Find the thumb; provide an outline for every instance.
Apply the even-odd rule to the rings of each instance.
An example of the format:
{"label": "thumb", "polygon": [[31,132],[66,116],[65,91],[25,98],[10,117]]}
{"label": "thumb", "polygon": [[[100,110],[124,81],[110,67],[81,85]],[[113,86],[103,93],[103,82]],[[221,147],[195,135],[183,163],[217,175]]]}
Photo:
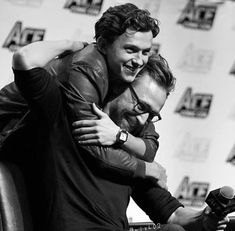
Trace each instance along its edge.
{"label": "thumb", "polygon": [[73,41],[72,48],[71,50],[74,51],[78,51],[82,49],[86,46],[83,42],[79,41]]}
{"label": "thumb", "polygon": [[95,103],[92,103],[92,107],[95,114],[100,118],[104,117],[105,115],[106,117],[106,113],[104,113],[99,107],[98,109],[98,105],[97,107]]}

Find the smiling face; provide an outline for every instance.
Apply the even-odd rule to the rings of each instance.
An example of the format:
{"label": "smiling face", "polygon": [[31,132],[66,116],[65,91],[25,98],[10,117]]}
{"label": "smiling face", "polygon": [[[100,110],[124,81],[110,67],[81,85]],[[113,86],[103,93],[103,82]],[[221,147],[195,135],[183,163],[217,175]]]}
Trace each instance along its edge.
{"label": "smiling face", "polygon": [[[143,128],[147,121],[149,117],[149,112],[143,111],[138,113],[133,109],[137,102],[133,99],[133,95],[128,87],[120,96],[116,98],[112,101],[107,104],[105,110],[109,115],[111,119],[121,127],[128,130],[131,134],[138,134]],[[151,78],[146,72],[145,74],[135,80],[132,85],[142,104],[145,105],[145,109],[147,109],[155,114],[158,114],[164,105],[167,98],[167,94],[166,90],[158,85],[156,81]]]}
{"label": "smiling face", "polygon": [[107,63],[108,63],[109,73],[111,81],[117,81],[132,82],[135,78],[139,72],[144,66],[147,63],[152,44],[153,35],[151,31],[145,32],[140,32],[127,29],[126,32],[121,35],[111,44],[106,44],[105,48],[102,50],[106,57]]}

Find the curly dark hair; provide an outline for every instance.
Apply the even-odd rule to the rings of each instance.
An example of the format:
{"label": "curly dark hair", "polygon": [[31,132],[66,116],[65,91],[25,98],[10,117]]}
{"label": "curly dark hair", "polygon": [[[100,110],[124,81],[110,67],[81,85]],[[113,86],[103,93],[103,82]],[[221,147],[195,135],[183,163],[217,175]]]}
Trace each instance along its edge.
{"label": "curly dark hair", "polygon": [[160,54],[156,54],[154,53],[152,54],[151,54],[148,60],[148,62],[143,69],[139,72],[138,76],[141,77],[141,75],[142,75],[147,72],[150,76],[152,78],[158,83],[158,85],[162,87],[166,90],[168,96],[175,88],[176,79],[170,69],[168,63],[165,58],[163,58]]}
{"label": "curly dark hair", "polygon": [[120,5],[108,8],[108,10],[104,12],[101,18],[96,22],[95,27],[95,36],[96,42],[99,37],[101,37],[109,44],[113,43],[116,38],[125,32],[127,28],[132,29],[136,31],[145,32],[152,31],[154,37],[156,37],[159,32],[159,23],[157,19],[150,17],[150,13],[146,10],[139,9],[138,7],[130,3]]}

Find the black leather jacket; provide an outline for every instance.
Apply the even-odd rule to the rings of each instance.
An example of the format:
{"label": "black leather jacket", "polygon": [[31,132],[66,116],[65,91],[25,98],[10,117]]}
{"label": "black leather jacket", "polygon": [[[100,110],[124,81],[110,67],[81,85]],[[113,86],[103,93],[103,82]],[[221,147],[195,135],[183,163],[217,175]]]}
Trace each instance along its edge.
{"label": "black leather jacket", "polygon": [[[108,72],[105,60],[102,54],[97,49],[95,44],[91,44],[81,51],[68,55],[62,58],[51,61],[46,68],[52,75],[59,79],[59,83],[63,91],[67,101],[68,107],[68,113],[70,113],[71,123],[76,120],[81,119],[87,119],[95,117],[91,109],[91,103],[95,102],[98,106],[103,107],[105,97],[107,96],[109,84],[108,77]],[[19,129],[24,127],[27,120],[27,123],[33,119],[23,98],[19,93],[14,83],[12,83],[4,87],[0,92],[0,125],[1,133],[0,137],[2,146],[6,149],[5,144],[9,145],[10,142],[6,142],[12,134]],[[103,162],[103,168],[109,168],[114,169],[122,174],[130,176],[145,176],[145,166],[144,161],[138,159],[130,155],[121,149],[117,149],[97,146],[86,146],[85,149],[88,149],[89,153]],[[146,130],[141,134],[146,145],[146,155],[151,156],[153,160],[158,147],[158,134],[155,132],[153,124],[150,124]]]}

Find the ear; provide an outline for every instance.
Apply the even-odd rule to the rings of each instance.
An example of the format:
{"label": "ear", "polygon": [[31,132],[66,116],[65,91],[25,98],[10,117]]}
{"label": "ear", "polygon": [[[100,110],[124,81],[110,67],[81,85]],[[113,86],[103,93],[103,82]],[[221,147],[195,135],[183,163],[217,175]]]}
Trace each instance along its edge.
{"label": "ear", "polygon": [[101,53],[106,54],[106,40],[101,37],[100,36],[97,40],[98,49],[99,49]]}

